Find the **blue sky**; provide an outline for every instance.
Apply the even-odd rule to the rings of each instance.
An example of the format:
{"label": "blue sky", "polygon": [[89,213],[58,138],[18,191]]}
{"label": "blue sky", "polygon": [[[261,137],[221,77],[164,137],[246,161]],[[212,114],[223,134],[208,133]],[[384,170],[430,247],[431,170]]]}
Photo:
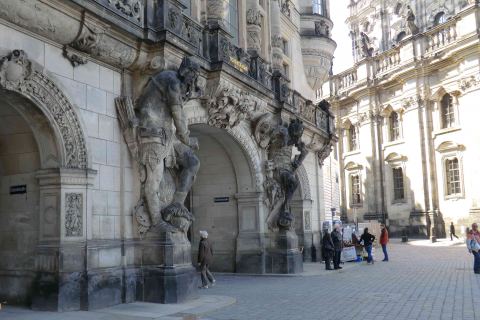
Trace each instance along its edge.
{"label": "blue sky", "polygon": [[351,53],[351,41],[348,34],[349,30],[345,22],[348,17],[349,11],[347,7],[350,0],[330,0],[330,17],[334,24],[332,31],[332,38],[337,44],[337,48],[334,55],[335,56],[333,69],[334,75],[349,68],[353,65],[353,59]]}

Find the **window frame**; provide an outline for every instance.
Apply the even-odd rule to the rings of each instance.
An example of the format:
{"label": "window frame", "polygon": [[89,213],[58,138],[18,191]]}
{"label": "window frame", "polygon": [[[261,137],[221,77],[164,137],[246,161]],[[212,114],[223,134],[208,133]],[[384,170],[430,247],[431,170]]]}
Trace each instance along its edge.
{"label": "window frame", "polygon": [[[403,167],[399,165],[395,166],[391,166],[392,180],[392,202],[395,203],[399,203],[404,202],[406,201],[405,182],[405,176]],[[398,187],[397,184],[396,178],[400,178],[399,177],[401,178],[401,187]],[[401,191],[401,197],[397,197],[397,191]],[[396,175],[396,172],[400,171],[401,175]]]}
{"label": "window frame", "polygon": [[352,124],[347,130],[347,135],[348,151],[351,152],[359,150],[359,137],[358,130],[357,126],[356,126]]}
{"label": "window frame", "polygon": [[[447,157],[444,161],[445,187],[445,193],[446,197],[460,197],[463,193],[462,181],[462,177],[459,158],[456,155],[451,157]],[[458,176],[457,179],[452,181],[450,180],[452,175],[451,170],[456,171],[452,174]],[[454,163],[452,162],[456,161],[456,168],[450,169],[450,163]],[[454,189],[451,193],[451,187],[452,183],[454,185]],[[456,191],[458,187],[458,192]]]}
{"label": "window frame", "polygon": [[[455,102],[455,98],[452,94],[448,93],[444,93],[441,97],[439,101],[440,124],[440,129],[448,129],[456,127],[457,123],[457,116]],[[444,104],[446,97],[449,100],[449,104]]]}
{"label": "window frame", "polygon": [[388,117],[389,137],[389,141],[392,142],[400,140],[402,138],[401,133],[401,120],[400,115],[397,111],[392,111]]}
{"label": "window frame", "polygon": [[[350,193],[350,206],[351,208],[356,207],[361,207],[363,202],[362,195],[361,177],[359,172],[356,172],[349,175]],[[358,182],[354,184],[353,178],[354,179],[358,179]],[[358,194],[353,192],[357,190],[358,188]],[[356,196],[356,195],[358,195],[358,200]]]}
{"label": "window frame", "polygon": [[[231,41],[234,45],[239,47],[240,45],[240,11],[239,4],[240,0],[221,0],[227,3],[228,7],[228,18],[226,22],[228,26],[228,30],[232,37]],[[236,17],[236,27],[232,22],[232,12],[232,8],[235,8],[234,12]],[[235,2],[235,5],[232,5],[232,2]],[[232,30],[232,27],[234,27],[234,30]]]}

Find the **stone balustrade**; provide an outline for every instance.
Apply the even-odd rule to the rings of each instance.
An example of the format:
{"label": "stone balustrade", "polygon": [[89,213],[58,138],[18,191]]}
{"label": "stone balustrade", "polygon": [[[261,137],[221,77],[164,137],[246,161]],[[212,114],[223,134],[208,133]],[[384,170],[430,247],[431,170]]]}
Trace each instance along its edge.
{"label": "stone balustrade", "polygon": [[398,66],[401,62],[400,54],[400,50],[399,48],[396,48],[389,50],[379,55],[375,58],[376,64],[376,70],[378,73],[385,72],[389,70]]}
{"label": "stone balustrade", "polygon": [[357,69],[354,67],[338,75],[338,85],[337,87],[339,90],[347,88],[355,84],[358,80]]}
{"label": "stone balustrade", "polygon": [[452,20],[438,26],[433,29],[426,32],[425,34],[426,48],[426,52],[430,52],[435,51],[441,49],[450,44],[454,42],[457,38],[456,20],[452,19]]}

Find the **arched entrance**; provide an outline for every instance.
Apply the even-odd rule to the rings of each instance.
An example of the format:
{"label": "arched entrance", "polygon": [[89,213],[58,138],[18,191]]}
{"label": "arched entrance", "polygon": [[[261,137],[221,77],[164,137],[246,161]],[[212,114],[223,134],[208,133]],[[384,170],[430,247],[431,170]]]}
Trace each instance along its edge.
{"label": "arched entrance", "polygon": [[86,204],[88,184],[93,180],[94,171],[90,170],[84,130],[76,109],[52,80],[43,72],[41,67],[29,60],[25,52],[15,50],[0,59],[0,177],[1,181],[0,200],[0,216],[2,220],[0,235],[0,299],[19,304],[31,304],[33,308],[63,311],[80,309],[84,277],[86,256],[84,246],[86,235]]}
{"label": "arched entrance", "polygon": [[[198,153],[201,165],[194,185],[190,195],[192,211],[195,217],[191,234],[193,261],[196,261],[199,239],[199,230],[207,230],[210,238],[214,245],[215,257],[211,270],[227,272],[246,272],[246,259],[252,255],[259,257],[262,250],[259,239],[259,231],[262,224],[259,216],[261,204],[259,193],[256,189],[256,180],[248,156],[236,139],[225,130],[220,129],[203,124],[195,124],[190,126],[191,134],[199,139],[200,149]],[[261,261],[257,261],[257,268],[261,268]],[[247,239],[254,240],[249,244]]]}
{"label": "arched entrance", "polygon": [[0,99],[0,183],[1,187],[0,196],[0,247],[0,300],[13,304],[28,304],[31,300],[31,289],[33,285],[35,268],[35,250],[38,243],[39,203],[39,189],[38,182],[35,176],[36,172],[41,166],[39,149],[33,133],[28,124],[17,111],[10,106],[5,99]]}

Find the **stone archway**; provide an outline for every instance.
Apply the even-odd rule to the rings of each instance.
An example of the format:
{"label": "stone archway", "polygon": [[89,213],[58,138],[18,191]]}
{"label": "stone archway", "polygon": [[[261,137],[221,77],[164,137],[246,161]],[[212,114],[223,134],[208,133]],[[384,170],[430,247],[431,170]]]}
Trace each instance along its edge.
{"label": "stone archway", "polygon": [[[30,252],[31,267],[28,271],[33,282],[23,294],[27,301],[32,301],[32,308],[57,311],[76,310],[81,309],[81,298],[84,294],[84,278],[86,254],[81,244],[86,241],[87,219],[87,191],[95,173],[89,169],[88,151],[83,126],[75,108],[54,82],[42,70],[36,63],[28,59],[26,53],[21,50],[15,50],[0,58],[0,106],[4,111],[8,109],[16,117],[21,120],[25,129],[33,138],[31,152],[38,154],[38,163],[28,171],[33,180],[27,185],[8,184],[10,191],[6,196],[8,201],[13,195],[12,190],[26,188],[28,195],[29,185],[35,189],[36,203],[29,207],[31,219],[35,221],[30,231],[35,234],[35,240],[29,244],[35,247]],[[9,146],[16,142],[8,141]]]}
{"label": "stone archway", "polygon": [[[259,150],[244,123],[232,128],[221,129],[207,124],[208,119],[206,110],[199,104],[190,102],[185,108],[191,134],[200,139],[200,170],[191,194],[192,211],[196,218],[192,230],[192,252],[194,262],[198,241],[198,230],[206,229],[210,234],[212,239],[216,245],[216,264],[212,268],[220,271],[264,273],[264,267],[263,259],[265,242],[262,235],[265,230],[265,223],[264,206],[262,198],[263,184],[263,175]],[[220,176],[214,170],[223,170]]]}

